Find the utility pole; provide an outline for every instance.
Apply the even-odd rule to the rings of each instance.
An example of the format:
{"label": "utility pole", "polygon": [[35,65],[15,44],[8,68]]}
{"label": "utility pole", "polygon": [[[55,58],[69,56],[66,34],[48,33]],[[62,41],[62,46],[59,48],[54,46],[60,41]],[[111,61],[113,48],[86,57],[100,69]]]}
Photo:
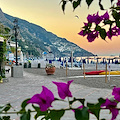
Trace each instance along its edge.
{"label": "utility pole", "polygon": [[17,55],[18,57],[17,52],[17,42],[18,30],[19,29],[18,24],[18,19],[16,19],[13,21],[14,25],[13,29],[15,32],[15,36],[16,48],[16,66],[18,66],[18,58]]}

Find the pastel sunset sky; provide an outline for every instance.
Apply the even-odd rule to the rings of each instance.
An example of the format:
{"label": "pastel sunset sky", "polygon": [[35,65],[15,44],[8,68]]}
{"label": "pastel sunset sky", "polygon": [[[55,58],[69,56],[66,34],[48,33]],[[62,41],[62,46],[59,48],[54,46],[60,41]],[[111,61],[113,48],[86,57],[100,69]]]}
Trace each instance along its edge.
{"label": "pastel sunset sky", "polygon": [[[106,41],[103,40],[99,38],[94,41],[95,42],[90,43],[89,44],[86,38],[86,37],[79,36],[78,34],[81,29],[82,25],[83,27],[83,22],[86,22],[86,18],[88,14],[93,14],[100,10],[98,4],[98,0],[94,0],[93,4],[91,5],[89,9],[88,8],[87,4],[84,1],[86,0],[82,0],[81,7],[78,7],[73,13],[73,10],[71,4],[69,4],[66,6],[65,15],[61,9],[60,0],[0,0],[0,6],[3,12],[18,18],[24,19],[30,22],[38,25],[55,34],[59,37],[66,38],[67,40],[72,42],[76,44],[82,48],[94,54],[101,55],[119,55],[120,53],[120,37],[113,37],[112,40],[106,39]],[[103,0],[104,8],[109,8],[111,4],[110,4],[109,0]],[[105,13],[105,10],[104,12],[100,12],[99,14]],[[79,16],[79,20],[76,16],[75,18],[76,15]]]}

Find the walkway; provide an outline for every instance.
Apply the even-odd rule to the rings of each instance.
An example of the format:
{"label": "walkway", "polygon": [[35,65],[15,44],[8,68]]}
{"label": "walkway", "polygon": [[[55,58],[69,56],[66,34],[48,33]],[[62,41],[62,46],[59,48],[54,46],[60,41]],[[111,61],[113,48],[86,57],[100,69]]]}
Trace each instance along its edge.
{"label": "walkway", "polygon": [[[33,96],[34,94],[39,93],[41,92],[42,88],[43,85],[47,87],[55,94],[55,97],[58,97],[57,90],[56,86],[51,82],[54,81],[60,81],[62,80],[52,78],[51,80],[50,76],[44,76],[36,75],[29,73],[28,73],[24,71],[24,74],[23,78],[15,78],[11,77],[11,73],[6,73],[7,78],[8,76],[9,82],[4,83],[0,84],[0,104],[2,104],[11,103],[14,108],[19,110],[20,108],[20,103],[24,100]],[[76,84],[73,82],[70,87],[70,89],[74,97],[79,98],[85,98],[87,104],[87,102],[96,103],[98,98],[102,97],[105,98],[111,98],[111,94],[112,90],[108,89],[104,89],[94,88],[87,87],[79,84]],[[66,112],[64,116],[61,120],[75,120],[74,115],[75,114],[71,111],[72,112]],[[108,120],[111,118],[111,115],[107,115],[109,114],[109,111],[105,110],[107,111],[101,111],[101,118],[105,118]],[[68,106],[68,104],[61,102],[61,105],[59,102],[52,105],[58,108],[63,108]],[[96,119],[92,114],[90,117],[91,120],[96,120]],[[115,120],[119,120],[120,118],[120,114],[117,119]],[[78,107],[78,103],[76,103],[76,104]],[[33,118],[30,120],[34,120]],[[14,115],[13,117],[15,117]]]}

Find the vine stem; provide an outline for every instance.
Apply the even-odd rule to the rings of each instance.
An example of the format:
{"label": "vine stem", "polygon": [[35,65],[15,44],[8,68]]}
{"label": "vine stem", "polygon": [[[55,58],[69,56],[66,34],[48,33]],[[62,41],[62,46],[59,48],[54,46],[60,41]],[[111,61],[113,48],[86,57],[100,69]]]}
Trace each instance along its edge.
{"label": "vine stem", "polygon": [[[15,111],[17,112],[4,112],[0,113],[0,114],[22,114],[22,110],[21,113],[18,112],[20,111]],[[61,110],[66,110],[64,111],[69,110],[77,110],[79,108],[71,108],[71,105],[70,108],[62,109],[58,109]],[[106,108],[102,108],[100,109],[109,110]],[[55,109],[48,109],[49,111],[52,110],[57,110]],[[36,111],[29,111],[32,112],[38,112]],[[92,109],[97,110],[97,107],[96,109],[94,108]],[[119,110],[120,110],[120,108],[116,108]],[[24,111],[23,112],[24,114]]]}
{"label": "vine stem", "polygon": [[70,102],[69,101],[69,97],[67,97],[69,105],[69,108],[71,108]]}

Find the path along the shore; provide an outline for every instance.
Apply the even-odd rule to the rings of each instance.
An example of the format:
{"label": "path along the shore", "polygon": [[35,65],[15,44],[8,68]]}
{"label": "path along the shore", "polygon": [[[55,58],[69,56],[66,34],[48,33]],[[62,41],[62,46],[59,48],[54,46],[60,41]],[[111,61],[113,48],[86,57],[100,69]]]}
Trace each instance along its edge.
{"label": "path along the shore", "polygon": [[[58,97],[57,89],[55,85],[51,82],[54,81],[65,82],[69,80],[71,80],[71,78],[68,78],[73,74],[69,72],[68,74],[71,74],[66,77],[66,75],[61,75],[61,73],[57,69],[55,75],[50,76],[46,75],[45,71],[43,70],[42,69],[41,73],[37,73],[36,69],[24,69],[23,76],[23,78],[17,78],[11,77],[11,73],[6,73],[6,75],[9,80],[9,82],[3,83],[0,84],[0,104],[2,104],[11,103],[14,108],[18,110],[20,109],[21,102],[26,99],[32,97],[34,94],[39,93],[41,92],[42,88],[42,86],[46,86],[49,89],[54,93],[55,97]],[[98,98],[102,97],[103,98],[110,98],[112,97],[111,92],[112,94],[112,89],[111,87],[107,88],[99,87],[94,87],[87,85],[86,84],[90,84],[88,81],[91,79],[93,79],[93,85],[95,80],[96,81],[103,78],[85,78],[87,79],[81,78],[75,78],[73,77],[74,82],[70,85],[70,89],[72,93],[73,96],[77,98],[84,98],[86,99],[86,103],[88,102],[92,103],[96,103]],[[73,111],[70,111],[65,113],[61,120],[75,120]],[[111,113],[109,116],[109,111],[107,110],[102,110],[101,113],[100,118],[105,118],[108,120],[110,120],[111,116]],[[54,108],[64,108],[68,107],[68,104],[63,102],[59,103],[53,103]],[[96,119],[92,114],[90,117],[90,120],[96,120]],[[110,86],[110,83],[105,83],[104,79],[104,84],[108,84],[105,86]],[[119,114],[116,120],[118,120],[120,119],[120,115]],[[12,117],[20,119],[18,118],[20,117],[15,116]],[[85,84],[84,85],[82,81],[86,82],[87,83]],[[77,105],[78,107],[78,103],[76,103],[75,106]],[[65,71],[63,70],[59,70],[63,72]],[[30,120],[34,120],[32,115],[32,119]],[[117,80],[119,79],[116,76]],[[76,75],[74,71],[75,77]],[[40,118],[38,119],[40,120]]]}

